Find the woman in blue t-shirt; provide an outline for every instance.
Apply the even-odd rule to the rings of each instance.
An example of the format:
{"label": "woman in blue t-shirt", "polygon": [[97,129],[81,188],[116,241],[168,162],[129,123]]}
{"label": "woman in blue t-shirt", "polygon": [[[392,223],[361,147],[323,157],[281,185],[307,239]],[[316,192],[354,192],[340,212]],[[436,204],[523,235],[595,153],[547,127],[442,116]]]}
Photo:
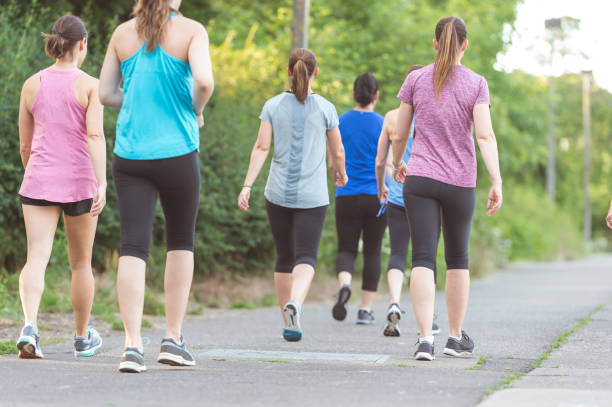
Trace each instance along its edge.
{"label": "woman in blue t-shirt", "polygon": [[332,313],[335,319],[341,321],[346,318],[347,310],[346,304],[351,294],[351,282],[361,234],[363,233],[363,255],[364,261],[361,305],[357,317],[357,324],[370,324],[374,322],[371,305],[376,293],[381,270],[381,246],[387,222],[386,214],[379,213],[380,203],[377,197],[377,186],[375,170],[375,160],[377,152],[377,142],[382,129],[383,117],[373,110],[379,96],[379,86],[375,77],[368,72],[357,77],[354,84],[353,96],[356,102],[356,107],[340,116],[340,130],[346,153],[346,168],[349,180],[346,186],[336,189],[336,224],[338,239],[338,251],[336,261],[336,269],[340,287]]}

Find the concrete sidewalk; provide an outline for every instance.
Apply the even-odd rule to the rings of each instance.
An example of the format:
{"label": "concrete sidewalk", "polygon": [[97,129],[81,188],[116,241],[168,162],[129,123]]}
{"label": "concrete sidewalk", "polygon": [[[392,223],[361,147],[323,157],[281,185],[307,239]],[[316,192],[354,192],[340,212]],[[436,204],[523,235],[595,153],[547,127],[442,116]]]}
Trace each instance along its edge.
{"label": "concrete sidewalk", "polygon": [[[532,370],[532,365],[557,339],[600,305],[612,302],[612,256],[603,256],[570,263],[524,264],[473,283],[465,329],[476,342],[475,355],[469,359],[448,358],[441,354],[448,333],[443,294],[437,296],[437,310],[442,331],[436,342],[436,361],[415,363],[411,358],[417,333],[407,294],[403,300],[407,313],[401,323],[402,337],[384,338],[382,332],[387,303],[381,298],[374,308],[378,319],[374,326],[356,326],[357,307],[352,303],[348,319],[340,324],[331,318],[331,304],[306,304],[303,318],[304,340],[298,343],[287,343],[281,337],[280,312],[275,308],[228,312],[201,317],[189,317],[183,334],[199,360],[196,367],[187,369],[172,368],[154,363],[164,331],[158,327],[143,331],[152,341],[145,349],[148,372],[138,375],[116,374],[122,347],[122,337],[107,337],[101,353],[92,359],[74,360],[71,343],[44,347],[46,359],[41,361],[21,361],[13,355],[0,357],[0,406],[68,406],[85,404],[91,406],[197,406],[201,405],[264,406],[359,406],[382,405],[475,406],[484,399],[485,406],[494,406],[507,401],[521,407],[525,399],[512,403],[514,392],[556,387],[590,392],[575,395],[583,398],[583,404],[607,395],[596,390],[609,391],[605,384],[611,382],[606,343],[601,341],[601,353],[592,338],[610,336],[609,305],[593,316],[593,322],[577,333],[539,369],[514,384],[511,391],[502,390],[485,399],[486,392],[498,389],[507,377]],[[583,353],[570,350],[575,336],[577,345],[585,346]],[[550,375],[550,369],[568,374]]]}

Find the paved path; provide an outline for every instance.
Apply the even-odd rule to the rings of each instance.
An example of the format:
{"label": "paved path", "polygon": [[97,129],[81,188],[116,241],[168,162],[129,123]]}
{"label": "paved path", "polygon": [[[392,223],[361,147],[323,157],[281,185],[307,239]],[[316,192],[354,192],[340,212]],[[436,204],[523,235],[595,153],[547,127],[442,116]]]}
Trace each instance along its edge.
{"label": "paved path", "polygon": [[[437,359],[433,362],[414,362],[411,357],[417,332],[406,295],[404,302],[408,312],[402,322],[402,337],[386,338],[381,335],[386,303],[379,301],[374,309],[380,321],[374,326],[354,325],[356,306],[351,307],[347,322],[332,321],[329,304],[306,305],[303,319],[304,339],[298,343],[286,343],[281,339],[280,312],[272,308],[249,311],[236,311],[188,319],[185,328],[185,337],[197,355],[199,365],[190,369],[176,369],[154,363],[163,332],[158,329],[144,330],[152,342],[145,350],[149,371],[138,376],[115,373],[122,346],[121,337],[107,337],[102,352],[95,358],[75,361],[70,343],[44,347],[46,359],[42,361],[20,361],[13,355],[0,357],[0,406],[197,406],[201,405],[298,406],[366,406],[379,405],[474,406],[483,401],[482,406],[609,406],[612,377],[609,337],[612,332],[612,256],[603,256],[576,262],[520,265],[473,284],[469,311],[465,327],[476,343],[475,357],[468,359],[447,358],[440,354],[447,335],[444,296],[439,292],[437,306],[442,333],[437,340]],[[538,369],[533,370],[532,365],[557,339],[602,304],[601,309],[592,316],[593,321],[577,332]],[[515,372],[531,372],[515,382],[511,390],[500,390],[485,398],[486,389],[494,389]]]}

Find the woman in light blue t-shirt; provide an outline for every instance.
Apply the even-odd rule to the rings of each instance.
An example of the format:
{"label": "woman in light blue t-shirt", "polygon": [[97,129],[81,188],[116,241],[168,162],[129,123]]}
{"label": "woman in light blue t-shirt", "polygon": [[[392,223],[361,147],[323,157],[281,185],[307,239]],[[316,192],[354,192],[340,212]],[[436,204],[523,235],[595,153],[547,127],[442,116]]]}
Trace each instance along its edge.
{"label": "woman in light blue t-shirt", "polygon": [[277,256],[274,279],[279,303],[282,310],[285,326],[283,337],[288,341],[299,341],[302,336],[300,321],[302,305],[308,292],[315,270],[317,254],[329,200],[327,184],[326,151],[328,142],[335,173],[336,185],[345,186],[348,180],[345,169],[344,152],[338,127],[338,118],[335,107],[324,98],[312,92],[311,84],[318,71],[314,54],[306,49],[300,48],[293,51],[289,59],[288,73],[291,78],[291,91],[279,94],[266,102],[260,116],[261,122],[258,137],[252,152],[249,167],[242,190],[238,198],[238,206],[244,211],[248,210],[251,189],[265,161],[274,140],[274,154],[265,190],[266,208],[272,233],[275,241]]}

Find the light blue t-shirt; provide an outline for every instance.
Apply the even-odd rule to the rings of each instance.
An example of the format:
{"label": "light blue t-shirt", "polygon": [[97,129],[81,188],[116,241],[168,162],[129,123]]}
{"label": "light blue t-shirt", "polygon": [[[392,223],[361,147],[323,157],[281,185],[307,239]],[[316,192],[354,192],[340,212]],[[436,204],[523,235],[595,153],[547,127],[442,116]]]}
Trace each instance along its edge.
{"label": "light blue t-shirt", "polygon": [[384,119],[381,115],[375,112],[366,112],[351,110],[339,116],[339,127],[342,137],[342,142],[345,149],[346,161],[346,170],[349,180],[345,187],[336,187],[336,196],[362,195],[377,195],[377,185],[375,168],[378,140],[380,136]]}
{"label": "light blue t-shirt", "polygon": [[263,107],[260,119],[271,123],[273,128],[274,152],[265,191],[265,199],[274,204],[290,208],[311,208],[329,205],[327,181],[326,151],[327,131],[338,128],[338,116],[334,105],[321,96],[311,93],[302,105],[291,92],[285,92],[268,100]]}
{"label": "light blue t-shirt", "polygon": [[[398,183],[392,178],[387,177],[387,183],[389,191],[388,194],[388,201],[393,204],[399,206],[403,207],[405,206],[403,198],[403,184]],[[407,143],[406,150],[403,157],[403,161],[407,164],[410,158],[410,155],[414,138],[414,120],[413,120],[410,131],[410,136]]]}
{"label": "light blue t-shirt", "polygon": [[189,64],[165,52],[160,45],[152,52],[147,52],[145,43],[136,54],[122,62],[121,69],[124,83],[123,94],[123,103],[118,117],[114,153],[123,159],[144,160],[169,158],[187,154],[199,149],[199,130],[196,116],[193,110],[193,77]]}

